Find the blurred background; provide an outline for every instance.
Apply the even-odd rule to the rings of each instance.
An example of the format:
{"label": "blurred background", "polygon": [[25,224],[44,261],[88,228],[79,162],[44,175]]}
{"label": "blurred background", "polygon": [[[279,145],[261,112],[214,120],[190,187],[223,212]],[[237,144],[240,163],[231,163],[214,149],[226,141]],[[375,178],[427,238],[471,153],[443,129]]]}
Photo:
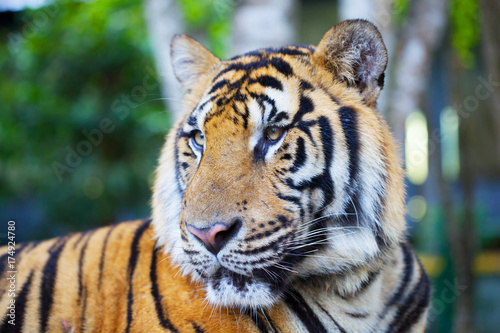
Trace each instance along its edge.
{"label": "blurred background", "polygon": [[[263,0],[256,1],[236,0],[1,0],[0,5],[0,219],[17,221],[17,241],[40,239],[150,215],[149,205],[154,168],[166,133],[179,113],[182,95],[170,69],[169,42],[174,33],[187,33],[201,41],[218,56],[227,57],[256,48],[294,43],[316,45],[328,29],[341,20],[349,18],[367,18],[379,27],[390,52],[385,89],[379,100],[379,109],[391,126],[398,141],[407,172],[409,235],[434,283],[434,297],[429,319],[429,332],[499,332],[500,314],[500,22],[500,0],[339,0],[335,1]],[[6,243],[6,235],[2,234],[1,245]]]}

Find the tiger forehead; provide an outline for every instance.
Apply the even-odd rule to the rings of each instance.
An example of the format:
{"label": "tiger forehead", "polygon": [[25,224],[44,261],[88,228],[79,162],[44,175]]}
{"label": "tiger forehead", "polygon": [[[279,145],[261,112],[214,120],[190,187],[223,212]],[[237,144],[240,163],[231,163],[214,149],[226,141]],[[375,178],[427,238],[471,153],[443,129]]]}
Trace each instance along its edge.
{"label": "tiger forehead", "polygon": [[232,76],[236,73],[243,72],[245,77],[251,73],[260,69],[273,70],[287,77],[294,74],[292,67],[292,63],[300,59],[309,58],[315,48],[311,47],[289,46],[290,47],[262,49],[229,59],[226,64],[215,76],[212,81],[213,86],[210,92],[216,91],[218,85],[223,84],[224,78],[227,79],[226,73],[228,73]]}
{"label": "tiger forehead", "polygon": [[[201,102],[196,115],[203,118],[203,126],[215,118],[220,120],[229,118],[236,126],[242,122],[244,130],[248,127],[249,108],[248,103],[250,99],[255,99],[261,104],[262,114],[264,116],[269,101],[273,101],[263,90],[266,88],[272,88],[276,94],[285,93],[286,87],[292,78],[296,78],[294,71],[297,61],[304,64],[314,48],[292,46],[283,48],[259,50],[228,60],[223,68],[214,77],[205,99]],[[292,85],[292,88],[298,89],[298,86]],[[278,121],[284,118],[280,117]],[[265,92],[271,91],[266,89]]]}

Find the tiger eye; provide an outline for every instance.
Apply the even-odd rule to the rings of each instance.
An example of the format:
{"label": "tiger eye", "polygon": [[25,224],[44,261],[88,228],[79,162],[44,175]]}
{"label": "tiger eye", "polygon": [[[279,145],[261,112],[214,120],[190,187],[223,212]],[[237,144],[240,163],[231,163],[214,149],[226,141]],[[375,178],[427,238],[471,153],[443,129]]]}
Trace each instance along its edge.
{"label": "tiger eye", "polygon": [[194,138],[195,143],[201,147],[203,147],[205,142],[205,138],[202,132],[200,131],[196,131],[193,138]]}
{"label": "tiger eye", "polygon": [[283,131],[283,129],[279,127],[273,126],[272,126],[265,129],[265,133],[267,137],[270,141],[275,141],[279,139]]}

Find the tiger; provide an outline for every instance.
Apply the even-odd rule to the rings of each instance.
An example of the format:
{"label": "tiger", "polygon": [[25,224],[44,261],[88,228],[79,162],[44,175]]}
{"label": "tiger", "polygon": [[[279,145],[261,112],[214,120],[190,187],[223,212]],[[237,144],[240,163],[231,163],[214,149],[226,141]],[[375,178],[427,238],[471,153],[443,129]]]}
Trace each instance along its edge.
{"label": "tiger", "polygon": [[185,35],[175,35],[171,42],[171,59],[175,75],[185,91],[183,113],[168,135],[159,159],[153,191],[151,219],[127,222],[39,242],[19,243],[15,249],[15,265],[7,267],[12,253],[3,247],[1,258],[0,332],[383,332],[424,332],[430,305],[431,289],[429,279],[406,237],[404,173],[390,129],[375,106],[383,85],[388,56],[381,35],[373,24],[364,20],[347,20],[337,24],[326,33],[317,46],[294,45],[261,49],[222,61],[195,40]]}

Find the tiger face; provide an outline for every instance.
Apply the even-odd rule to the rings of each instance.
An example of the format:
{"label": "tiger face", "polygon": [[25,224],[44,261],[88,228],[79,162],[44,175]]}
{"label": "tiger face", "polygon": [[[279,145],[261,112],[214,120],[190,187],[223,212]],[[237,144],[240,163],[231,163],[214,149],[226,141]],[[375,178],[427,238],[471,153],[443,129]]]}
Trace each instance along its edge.
{"label": "tiger face", "polygon": [[300,280],[323,278],[342,295],[352,293],[380,266],[385,252],[401,240],[405,228],[404,219],[402,173],[388,129],[374,106],[382,86],[387,54],[378,30],[368,21],[355,20],[342,22],[328,31],[317,47],[292,46],[259,50],[224,61],[218,59],[197,42],[186,36],[174,36],[171,47],[174,72],[186,90],[185,112],[170,134],[160,159],[153,197],[153,221],[158,241],[180,266],[183,272],[204,285],[208,302],[216,305],[243,308],[269,307],[277,302],[291,285]]}

